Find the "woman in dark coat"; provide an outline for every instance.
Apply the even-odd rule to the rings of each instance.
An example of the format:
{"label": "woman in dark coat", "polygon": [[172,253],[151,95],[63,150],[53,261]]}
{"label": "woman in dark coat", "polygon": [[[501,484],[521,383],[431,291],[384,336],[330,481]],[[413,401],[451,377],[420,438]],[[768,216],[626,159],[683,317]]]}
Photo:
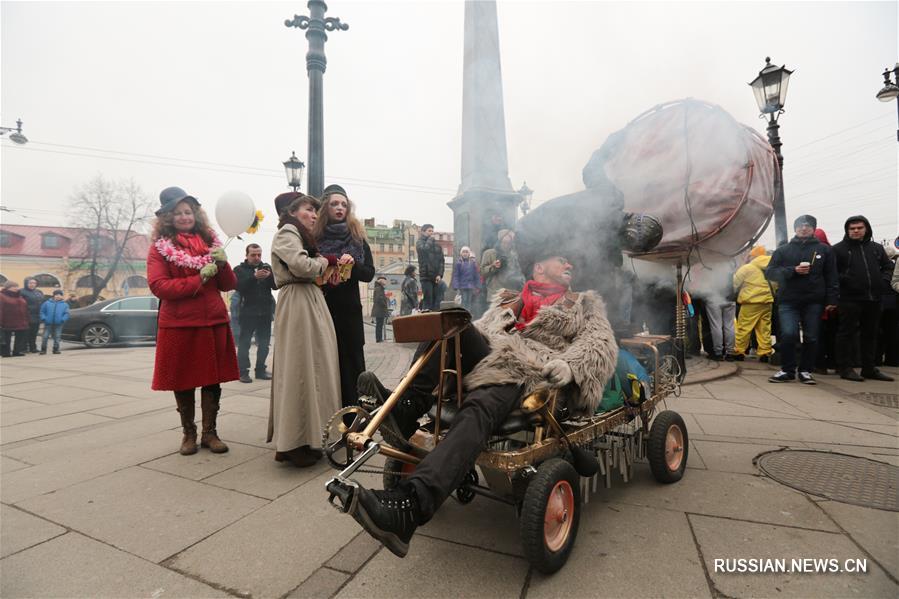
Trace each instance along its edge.
{"label": "woman in dark coat", "polygon": [[329,185],[323,192],[321,209],[315,226],[316,240],[320,254],[337,256],[339,264],[352,264],[350,278],[345,281],[332,280],[324,287],[325,297],[333,322],[337,339],[341,386],[341,402],[343,407],[356,405],[358,397],[356,387],[358,375],[365,371],[364,346],[364,333],[359,283],[372,281],[375,271],[371,250],[366,240],[365,230],[354,214],[354,206],[341,186]]}
{"label": "woman in dark coat", "polygon": [[377,343],[382,342],[384,337],[384,328],[386,319],[389,313],[388,302],[385,291],[387,280],[385,277],[378,277],[375,282],[373,293],[373,299],[371,315],[376,321],[376,325],[375,334]]}
{"label": "woman in dark coat", "polygon": [[20,285],[12,281],[6,281],[0,293],[0,331],[2,331],[2,357],[9,357],[24,356],[26,345],[26,339],[29,323],[27,301],[22,297]]}
{"label": "woman in dark coat", "polygon": [[417,308],[419,304],[419,287],[416,278],[416,267],[413,265],[408,265],[404,272],[405,277],[401,287],[401,310],[400,314],[404,316],[411,314],[413,309]]}
{"label": "woman in dark coat", "polygon": [[25,288],[21,290],[21,294],[25,300],[28,306],[29,327],[26,337],[27,346],[26,351],[32,353],[38,353],[36,338],[40,327],[40,308],[47,299],[41,291],[37,289],[37,280],[31,277],[25,279]]}
{"label": "woman in dark coat", "polygon": [[184,433],[180,450],[182,456],[197,453],[197,431],[195,423],[195,387],[201,387],[202,428],[201,445],[216,453],[224,453],[229,449],[217,436],[216,421],[221,393],[220,383],[238,379],[239,375],[234,341],[229,323],[229,316],[220,292],[236,289],[236,278],[199,202],[180,188],[170,187],[162,191],[147,262],[147,276],[150,289],[160,300],[156,353],[152,389],[174,391]]}

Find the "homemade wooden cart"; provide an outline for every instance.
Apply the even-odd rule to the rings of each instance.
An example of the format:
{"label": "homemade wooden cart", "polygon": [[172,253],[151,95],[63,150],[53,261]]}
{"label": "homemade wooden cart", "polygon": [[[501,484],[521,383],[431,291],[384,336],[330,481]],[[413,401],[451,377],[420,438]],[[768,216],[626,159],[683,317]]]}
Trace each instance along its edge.
{"label": "homemade wooden cart", "polygon": [[[540,572],[553,573],[565,564],[576,539],[582,504],[601,478],[607,487],[616,472],[629,481],[635,460],[647,459],[656,481],[673,484],[683,476],[689,452],[687,427],[675,411],[659,409],[669,396],[678,395],[681,374],[672,337],[648,335],[619,340],[620,346],[632,352],[651,375],[645,390],[619,408],[589,417],[571,418],[566,412],[563,390],[543,388],[523,398],[521,408],[513,411],[494,434],[454,497],[465,504],[478,495],[515,506],[519,514],[521,539],[526,558]],[[331,504],[345,513],[354,509],[353,492],[359,485],[350,477],[377,453],[387,457],[382,473],[386,489],[414,471],[415,465],[445,436],[463,402],[459,333],[470,324],[470,316],[463,310],[450,310],[394,319],[394,333],[397,342],[427,342],[427,346],[391,395],[383,402],[364,397],[360,399],[361,407],[348,407],[337,412],[324,428],[323,448],[332,466],[342,471],[326,484]],[[441,375],[434,406],[410,441],[405,440],[391,423],[390,412],[428,359],[439,350]],[[450,377],[456,380],[454,397],[445,397],[445,385]],[[450,344],[454,368],[446,368]]]}

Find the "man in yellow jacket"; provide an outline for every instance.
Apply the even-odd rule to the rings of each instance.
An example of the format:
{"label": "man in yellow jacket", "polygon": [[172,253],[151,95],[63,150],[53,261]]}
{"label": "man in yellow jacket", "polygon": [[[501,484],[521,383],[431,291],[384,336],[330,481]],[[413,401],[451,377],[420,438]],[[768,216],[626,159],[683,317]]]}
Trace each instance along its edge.
{"label": "man in yellow jacket", "polygon": [[747,350],[751,334],[755,331],[758,347],[758,355],[761,362],[767,362],[772,351],[771,336],[771,316],[774,299],[771,286],[765,276],[765,271],[771,259],[766,253],[764,246],[755,246],[750,253],[750,261],[738,269],[733,276],[733,285],[738,294],[737,298],[740,308],[736,326],[734,356],[736,360],[742,360]]}

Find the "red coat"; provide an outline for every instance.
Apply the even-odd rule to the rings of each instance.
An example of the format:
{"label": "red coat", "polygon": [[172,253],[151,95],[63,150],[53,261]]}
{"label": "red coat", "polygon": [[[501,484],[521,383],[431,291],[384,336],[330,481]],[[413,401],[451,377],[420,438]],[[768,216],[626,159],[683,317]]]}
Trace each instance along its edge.
{"label": "red coat", "polygon": [[15,331],[28,329],[29,325],[28,308],[25,298],[21,296],[19,291],[11,292],[13,291],[5,289],[0,292],[0,329]]}
{"label": "red coat", "polygon": [[147,263],[147,278],[151,292],[161,300],[158,323],[159,328],[174,328],[206,326],[229,322],[230,318],[220,292],[236,289],[237,280],[229,264],[220,267],[217,275],[203,284],[198,270],[179,266],[166,260],[159,252],[154,244],[150,246]]}
{"label": "red coat", "polygon": [[236,278],[230,266],[226,264],[220,267],[216,276],[203,284],[198,269],[182,267],[166,260],[153,244],[149,251],[147,263],[147,277],[151,291],[161,300],[159,315],[156,354],[152,388],[156,390],[184,390],[238,379],[239,373],[229,316],[220,292],[236,289]]}

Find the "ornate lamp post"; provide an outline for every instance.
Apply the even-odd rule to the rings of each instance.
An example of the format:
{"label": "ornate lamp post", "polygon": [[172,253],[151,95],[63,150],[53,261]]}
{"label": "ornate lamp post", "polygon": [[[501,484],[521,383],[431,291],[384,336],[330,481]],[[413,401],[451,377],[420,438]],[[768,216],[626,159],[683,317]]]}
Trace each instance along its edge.
{"label": "ornate lamp post", "polygon": [[326,2],[319,0],[309,0],[307,6],[311,16],[294,15],[293,19],[285,20],[285,26],[305,29],[308,42],[308,51],[306,57],[306,63],[309,80],[309,110],[308,149],[307,156],[309,161],[308,184],[308,192],[314,196],[320,196],[324,186],[323,151],[323,76],[327,63],[324,51],[324,45],[328,38],[325,31],[346,30],[350,27],[338,18],[324,16],[327,9]]}
{"label": "ornate lamp post", "polygon": [[22,145],[26,144],[28,140],[22,133],[22,127],[23,123],[20,118],[16,122],[17,126],[16,128],[4,127],[0,127],[0,135],[10,133],[9,138],[12,141],[17,144]]}
{"label": "ornate lamp post", "polygon": [[776,246],[787,242],[787,232],[785,208],[783,177],[783,157],[781,153],[782,144],[779,135],[779,129],[778,118],[784,111],[785,100],[790,77],[793,71],[787,69],[783,66],[778,67],[770,63],[770,57],[766,57],[766,65],[750,84],[763,119],[768,115],[768,122],[767,133],[770,144],[774,150],[778,164],[780,181],[775,198],[774,209],[775,230]]}
{"label": "ornate lamp post", "polygon": [[[899,100],[896,99],[899,97],[899,63],[896,64],[892,72],[895,77],[895,84],[890,78],[890,69],[885,69],[883,73],[884,81],[884,86],[876,95],[877,99],[883,102],[888,102],[893,100],[897,100],[897,115],[899,115]],[[897,129],[897,140],[899,140],[899,129]]]}
{"label": "ornate lamp post", "polygon": [[303,172],[305,168],[305,164],[296,157],[295,152],[292,151],[292,155],[287,161],[283,162],[288,182],[288,186],[292,187],[293,191],[297,192],[301,186]]}
{"label": "ornate lamp post", "polygon": [[527,187],[525,180],[522,186],[517,192],[521,197],[521,201],[520,205],[523,215],[526,215],[530,208],[531,201],[533,196],[533,190]]}

